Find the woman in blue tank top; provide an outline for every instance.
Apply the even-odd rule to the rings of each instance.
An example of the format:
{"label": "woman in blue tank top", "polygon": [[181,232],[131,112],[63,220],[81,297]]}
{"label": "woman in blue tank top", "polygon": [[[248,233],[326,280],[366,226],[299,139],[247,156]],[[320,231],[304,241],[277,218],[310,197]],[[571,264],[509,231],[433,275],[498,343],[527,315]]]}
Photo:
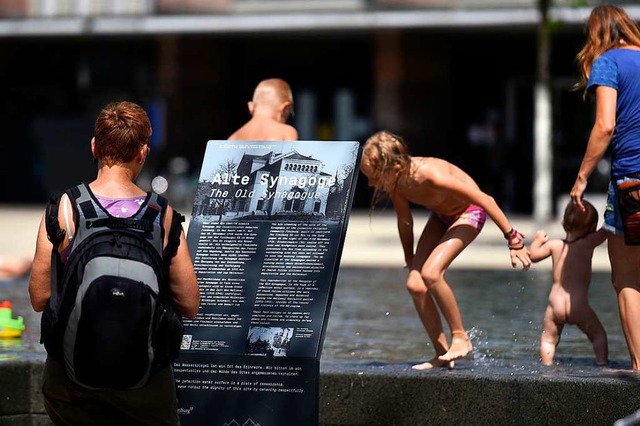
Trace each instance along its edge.
{"label": "woman in blue tank top", "polygon": [[[582,163],[570,195],[574,203],[582,207],[582,200],[589,177],[610,145],[612,156],[611,180],[605,215],[605,229],[609,231],[608,248],[612,271],[612,281],[617,294],[622,326],[631,358],[632,369],[640,373],[640,244],[640,208],[640,134],[640,29],[622,8],[611,5],[600,5],[593,9],[586,25],[587,41],[577,57],[582,77],[576,88],[584,89],[585,94],[595,95],[596,115]],[[639,210],[634,222],[633,205]]]}

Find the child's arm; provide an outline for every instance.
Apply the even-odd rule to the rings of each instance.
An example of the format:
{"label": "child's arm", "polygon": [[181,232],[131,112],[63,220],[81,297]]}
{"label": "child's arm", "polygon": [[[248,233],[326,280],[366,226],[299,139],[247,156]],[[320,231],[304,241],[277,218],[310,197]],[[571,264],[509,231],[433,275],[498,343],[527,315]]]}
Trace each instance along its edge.
{"label": "child's arm", "polygon": [[608,237],[608,233],[604,228],[600,228],[600,229],[584,237],[592,247],[596,247],[603,243],[607,238]]}
{"label": "child's arm", "polygon": [[443,172],[442,170],[430,170],[430,182],[433,186],[457,195],[471,203],[482,207],[504,235],[513,229],[507,217],[497,204],[493,197],[483,192],[476,183],[466,172],[451,164],[450,166],[457,172],[455,174]]}
{"label": "child's arm", "polygon": [[413,219],[408,200],[399,194],[397,194],[392,197],[393,204],[397,217],[397,222],[398,230],[404,254],[406,265],[406,267],[411,268],[413,261],[414,254],[413,247],[414,243],[413,228]]}
{"label": "child's arm", "polygon": [[536,233],[529,249],[530,259],[531,257],[532,262],[538,262],[547,258],[552,254],[551,244],[547,244],[549,238],[546,232],[540,230],[536,232]]}
{"label": "child's arm", "polygon": [[531,264],[527,248],[524,244],[524,235],[512,227],[510,222],[504,213],[497,204],[493,197],[483,192],[478,186],[473,179],[460,169],[456,167],[457,170],[463,174],[466,178],[457,178],[451,179],[450,176],[437,171],[431,175],[431,184],[462,196],[470,202],[483,208],[487,214],[503,233],[507,241],[510,253],[512,267],[516,267],[518,260],[522,265],[524,269],[528,269]]}

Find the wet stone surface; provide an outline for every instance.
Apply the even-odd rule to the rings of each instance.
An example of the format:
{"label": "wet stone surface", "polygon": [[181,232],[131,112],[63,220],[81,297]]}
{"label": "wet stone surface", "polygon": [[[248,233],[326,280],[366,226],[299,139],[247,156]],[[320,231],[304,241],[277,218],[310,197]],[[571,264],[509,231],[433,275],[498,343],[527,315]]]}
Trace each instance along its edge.
{"label": "wet stone surface", "polygon": [[[384,268],[342,268],[339,274],[327,328],[320,366],[320,426],[355,425],[519,425],[523,424],[552,425],[610,425],[640,408],[640,378],[629,370],[628,354],[619,323],[616,300],[607,273],[595,273],[591,289],[591,302],[609,334],[610,365],[605,368],[595,367],[592,349],[586,337],[574,326],[566,326],[554,366],[542,367],[537,359],[542,317],[551,283],[549,271],[500,271],[452,270],[447,277],[457,297],[465,324],[474,346],[472,354],[457,362],[454,370],[440,368],[417,372],[410,367],[432,357],[433,351],[404,286],[405,270]],[[39,342],[39,314],[32,311],[28,298],[27,279],[0,283],[0,300],[11,300],[14,305],[14,316],[22,315],[28,327],[21,339],[0,339],[0,400],[0,424],[49,424],[42,405],[40,376],[45,353]]]}
{"label": "wet stone surface", "polygon": [[[453,270],[446,276],[456,295],[465,325],[474,346],[472,354],[456,363],[456,370],[437,369],[448,374],[491,374],[511,376],[536,375],[542,377],[549,376],[610,377],[620,370],[628,370],[630,366],[627,349],[620,326],[615,295],[607,272],[594,273],[590,291],[591,303],[608,333],[610,364],[607,368],[595,367],[592,347],[585,335],[574,326],[566,325],[556,355],[556,366],[544,367],[539,364],[538,348],[543,314],[546,306],[551,276],[549,271],[519,271]],[[430,359],[434,353],[404,285],[406,270],[386,268],[359,268],[345,267],[340,270],[330,313],[321,360],[323,364],[373,367],[374,372],[389,365],[412,372],[411,365]],[[0,358],[40,358],[45,351],[40,342],[40,314],[32,311],[28,296],[28,278],[12,281],[0,281],[0,300],[10,300],[13,304],[13,316],[24,316],[26,329],[21,339],[0,339]]]}

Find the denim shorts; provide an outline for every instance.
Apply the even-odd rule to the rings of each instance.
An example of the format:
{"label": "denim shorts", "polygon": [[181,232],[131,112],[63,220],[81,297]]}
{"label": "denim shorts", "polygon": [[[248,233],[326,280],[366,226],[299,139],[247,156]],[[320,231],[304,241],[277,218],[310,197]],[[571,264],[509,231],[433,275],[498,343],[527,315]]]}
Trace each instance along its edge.
{"label": "denim shorts", "polygon": [[624,231],[622,219],[617,203],[616,190],[617,185],[623,182],[636,182],[640,181],[640,178],[636,177],[624,177],[615,181],[615,186],[611,180],[608,189],[608,193],[606,207],[604,215],[604,222],[603,227],[608,231],[616,235],[624,236]]}

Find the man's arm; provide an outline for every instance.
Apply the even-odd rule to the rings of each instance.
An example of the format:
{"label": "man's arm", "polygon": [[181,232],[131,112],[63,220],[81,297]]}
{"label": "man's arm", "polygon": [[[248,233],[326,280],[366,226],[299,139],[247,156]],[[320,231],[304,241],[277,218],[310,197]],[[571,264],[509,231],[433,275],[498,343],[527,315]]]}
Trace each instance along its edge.
{"label": "man's arm", "polygon": [[51,255],[53,247],[47,236],[44,215],[39,227],[31,275],[29,283],[29,293],[32,306],[35,311],[39,312],[43,311],[45,306],[51,295],[50,277],[51,271]]}
{"label": "man's arm", "polygon": [[[184,231],[180,228],[180,242],[175,255],[171,260],[169,271],[169,284],[175,305],[178,307],[182,316],[189,318],[194,318],[197,314],[200,302],[200,293],[192,261],[190,256]],[[169,229],[172,219],[173,211],[170,207],[165,217],[165,229]]]}

